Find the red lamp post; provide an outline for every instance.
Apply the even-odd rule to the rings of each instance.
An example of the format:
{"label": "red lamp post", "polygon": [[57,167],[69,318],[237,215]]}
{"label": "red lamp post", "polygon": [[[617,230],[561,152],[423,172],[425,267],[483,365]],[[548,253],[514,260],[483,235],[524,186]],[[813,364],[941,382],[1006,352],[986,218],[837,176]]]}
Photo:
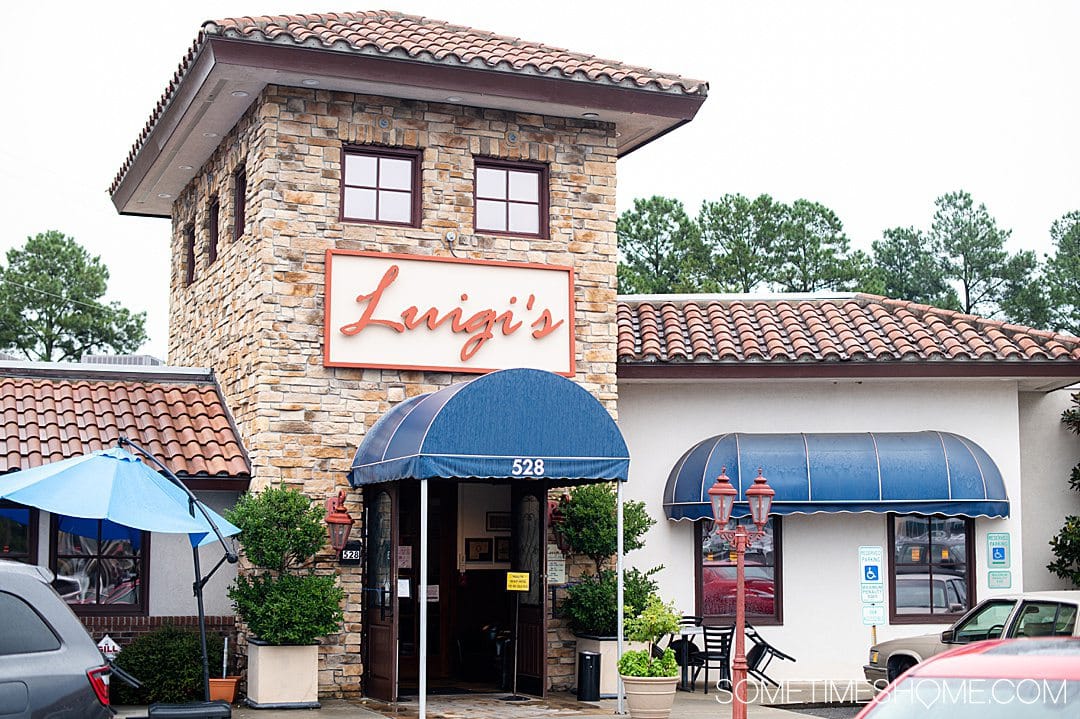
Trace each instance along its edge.
{"label": "red lamp post", "polygon": [[726,465],[714,484],[708,491],[718,535],[734,544],[737,561],[735,651],[732,664],[733,719],[747,719],[746,697],[747,665],[745,651],[745,599],[744,556],[750,542],[764,535],[764,526],[767,522],[774,493],[762,475],[762,469],[758,468],[758,475],[753,484],[745,493],[746,499],[750,506],[751,516],[757,531],[749,532],[745,526],[740,524],[733,530],[725,529],[730,519],[737,492],[726,475]]}
{"label": "red lamp post", "polygon": [[331,546],[340,555],[348,540],[354,520],[348,512],[345,506],[346,490],[341,490],[337,495],[327,498],[326,503],[327,514],[324,521],[326,522]]}

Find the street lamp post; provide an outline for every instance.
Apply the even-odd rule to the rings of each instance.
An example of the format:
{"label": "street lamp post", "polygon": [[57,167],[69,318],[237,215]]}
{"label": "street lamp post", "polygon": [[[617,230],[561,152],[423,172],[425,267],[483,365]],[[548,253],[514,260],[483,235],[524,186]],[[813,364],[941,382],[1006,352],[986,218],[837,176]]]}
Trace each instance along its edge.
{"label": "street lamp post", "polygon": [[726,465],[714,484],[708,491],[718,535],[734,544],[737,563],[735,644],[732,665],[732,719],[747,719],[746,699],[747,665],[745,651],[745,602],[744,555],[750,542],[764,535],[764,526],[767,522],[774,492],[762,475],[762,469],[758,468],[758,475],[753,484],[745,493],[756,531],[751,532],[741,523],[733,531],[726,528],[731,516],[737,492],[726,475]]}

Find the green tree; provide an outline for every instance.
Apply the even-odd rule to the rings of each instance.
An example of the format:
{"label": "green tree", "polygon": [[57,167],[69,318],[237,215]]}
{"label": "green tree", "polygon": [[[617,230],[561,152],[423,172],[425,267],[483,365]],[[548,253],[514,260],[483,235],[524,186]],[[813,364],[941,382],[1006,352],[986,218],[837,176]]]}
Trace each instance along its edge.
{"label": "green tree", "polygon": [[777,245],[779,265],[776,271],[775,284],[781,292],[812,292],[822,290],[844,290],[853,287],[859,278],[870,270],[870,259],[864,252],[850,252],[850,242],[843,230],[842,222],[833,211],[818,203],[799,198],[787,208],[783,215],[780,237]]}
{"label": "green tree", "polygon": [[[1051,539],[1050,544],[1055,560],[1047,565],[1047,569],[1057,576],[1071,581],[1074,586],[1080,587],[1080,517],[1073,515],[1067,515],[1063,526],[1056,536]],[[1066,427],[1075,434],[1080,434],[1080,392],[1071,396],[1072,406],[1063,412],[1061,420]],[[1073,491],[1080,491],[1080,464],[1076,464],[1072,471],[1068,483]]]}
{"label": "green tree", "polygon": [[697,225],[686,213],[682,203],[677,200],[657,196],[647,199],[636,199],[632,210],[625,211],[617,220],[618,245],[621,257],[618,269],[619,291],[625,293],[659,294],[677,292],[695,292],[710,288],[706,284],[708,258],[701,241]]}
{"label": "green tree", "polygon": [[946,278],[946,268],[941,256],[941,251],[935,239],[915,227],[899,228],[884,229],[882,239],[872,242],[874,270],[881,285],[879,293],[891,298],[907,300],[950,309],[959,309],[959,299]]}
{"label": "green tree", "polygon": [[1053,223],[1050,229],[1054,250],[1053,254],[1047,257],[1045,274],[1051,312],[1050,326],[1080,336],[1080,211],[1073,211],[1064,215]]}
{"label": "green tree", "polygon": [[703,201],[697,220],[702,241],[711,257],[711,279],[723,291],[750,293],[773,281],[777,268],[776,246],[780,235],[784,206],[774,201],[769,195],[763,194],[752,200],[740,194],[727,194],[717,201]]}
{"label": "green tree", "polygon": [[1000,228],[983,203],[975,204],[971,195],[963,190],[937,197],[931,237],[944,251],[947,276],[959,283],[960,311],[990,317],[1008,313],[1012,319],[1037,323],[1041,315],[1038,285],[1033,280],[1037,271],[1037,262],[1033,252],[1022,252],[1011,256],[1004,247],[1012,231]]}
{"label": "green tree", "polygon": [[145,312],[133,313],[114,302],[106,304],[100,300],[106,291],[109,273],[99,257],[91,255],[73,239],[57,231],[48,231],[29,238],[22,248],[12,248],[7,253],[7,266],[0,268],[0,349],[23,354],[27,359],[45,361],[78,360],[85,354],[107,349],[117,353],[133,352],[146,340]]}

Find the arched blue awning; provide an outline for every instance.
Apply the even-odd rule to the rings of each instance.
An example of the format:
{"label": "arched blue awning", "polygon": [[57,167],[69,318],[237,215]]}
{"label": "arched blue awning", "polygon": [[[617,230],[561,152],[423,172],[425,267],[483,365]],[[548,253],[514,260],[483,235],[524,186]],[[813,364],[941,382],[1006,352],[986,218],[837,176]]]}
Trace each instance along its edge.
{"label": "arched blue awning", "polygon": [[369,430],[358,450],[348,476],[352,486],[410,478],[542,478],[570,484],[586,480],[627,480],[629,456],[622,434],[604,407],[587,391],[564,377],[537,369],[507,369],[408,399],[392,408]]}
{"label": "arched blue awning", "polygon": [[752,484],[759,466],[776,493],[772,507],[773,514],[845,512],[894,512],[967,516],[1008,517],[1009,505],[1001,473],[987,453],[973,441],[950,432],[927,431],[907,433],[811,434],[723,434],[698,442],[680,458],[670,474],[664,492],[664,510],[670,520],[712,518],[707,492],[724,466],[739,494],[733,515],[743,516],[749,513],[742,492]]}

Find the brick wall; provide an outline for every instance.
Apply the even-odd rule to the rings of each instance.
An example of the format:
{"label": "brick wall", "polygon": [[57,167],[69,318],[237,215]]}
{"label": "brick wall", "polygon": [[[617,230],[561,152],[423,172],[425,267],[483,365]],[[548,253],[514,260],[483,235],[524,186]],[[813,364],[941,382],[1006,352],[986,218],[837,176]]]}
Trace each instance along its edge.
{"label": "brick wall", "polygon": [[[448,373],[322,367],[325,250],[335,248],[448,257],[444,233],[453,228],[470,240],[457,255],[482,259],[570,265],[575,268],[576,381],[616,414],[616,342],[615,127],[604,123],[270,85],[174,204],[169,359],[172,364],[215,367],[253,462],[253,488],[282,484],[301,489],[318,502],[344,486],[351,457],[369,427],[399,400],[473,377]],[[422,221],[417,228],[342,222],[338,219],[342,143],[422,149]],[[473,233],[474,156],[542,162],[549,167],[549,238],[533,239]],[[343,633],[326,639],[321,650],[320,685],[324,695],[355,694],[361,690],[361,570],[337,566],[323,556],[319,571],[339,571],[348,598]],[[231,240],[233,171],[242,159],[247,167],[247,226],[240,240]],[[221,229],[217,262],[207,264],[207,211],[213,195],[219,197]],[[195,281],[185,287],[184,232],[190,224],[197,230]],[[360,493],[349,491],[350,512],[360,517]],[[563,641],[556,632],[551,639],[563,655]]]}
{"label": "brick wall", "polygon": [[[198,618],[194,616],[140,616],[136,617],[108,616],[81,616],[81,621],[96,643],[107,634],[122,648],[138,637],[166,625],[189,628],[198,631]],[[207,632],[230,638],[230,646],[235,646],[236,633],[235,622],[233,616],[207,616],[205,619]]]}

